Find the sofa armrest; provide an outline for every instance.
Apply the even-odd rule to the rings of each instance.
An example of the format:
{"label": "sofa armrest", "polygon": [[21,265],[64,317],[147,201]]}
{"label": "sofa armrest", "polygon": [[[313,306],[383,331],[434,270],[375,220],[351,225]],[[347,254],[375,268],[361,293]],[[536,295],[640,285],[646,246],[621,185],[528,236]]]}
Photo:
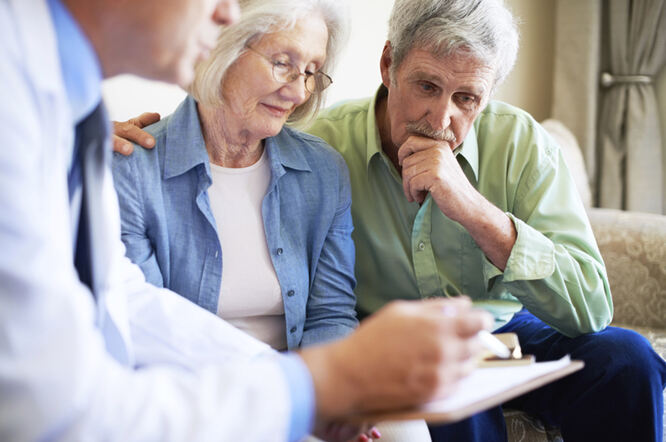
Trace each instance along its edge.
{"label": "sofa armrest", "polygon": [[666,329],[666,216],[608,209],[589,208],[588,215],[603,258],[606,265],[615,308],[613,323]]}

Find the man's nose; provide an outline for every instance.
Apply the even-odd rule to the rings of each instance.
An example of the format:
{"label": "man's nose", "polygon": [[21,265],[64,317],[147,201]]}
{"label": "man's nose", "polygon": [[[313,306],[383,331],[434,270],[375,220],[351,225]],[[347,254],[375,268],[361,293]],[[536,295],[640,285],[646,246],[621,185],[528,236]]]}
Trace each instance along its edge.
{"label": "man's nose", "polygon": [[451,123],[452,114],[454,110],[452,104],[449,99],[445,99],[438,103],[437,108],[431,111],[429,118],[429,122],[433,129],[438,130],[443,130],[449,127]]}
{"label": "man's nose", "polygon": [[240,9],[237,0],[219,0],[214,12],[213,19],[215,22],[221,25],[229,25],[234,23],[238,21],[240,17]]}

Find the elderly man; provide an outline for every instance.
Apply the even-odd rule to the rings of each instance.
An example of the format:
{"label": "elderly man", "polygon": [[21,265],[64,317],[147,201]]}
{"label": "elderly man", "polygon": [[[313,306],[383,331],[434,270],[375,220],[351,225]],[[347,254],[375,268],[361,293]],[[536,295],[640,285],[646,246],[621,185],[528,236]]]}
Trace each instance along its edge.
{"label": "elderly man", "polygon": [[[109,151],[104,147],[109,128],[100,93],[101,77],[127,72],[185,84],[193,77],[193,65],[214,43],[219,25],[235,20],[239,12],[235,0],[140,0],[131,2],[106,0],[0,0],[0,58],[0,125],[4,139],[0,155],[0,431],[0,440],[298,440],[310,429],[314,415],[324,420],[358,411],[414,404],[446,391],[465,370],[477,345],[473,338],[487,321],[484,315],[471,310],[469,302],[392,303],[343,341],[302,351],[300,355],[280,355],[174,293],[146,284],[139,269],[126,261],[120,240],[118,211],[107,162]],[[459,314],[448,326],[441,326],[451,308]],[[391,357],[397,350],[404,358]]]}
{"label": "elderly man", "polygon": [[[540,360],[556,359],[568,354],[587,363],[584,371],[513,401],[510,406],[528,411],[550,424],[559,426],[566,441],[613,440],[662,440],[662,394],[666,380],[666,365],[643,337],[630,331],[609,327],[613,309],[606,271],[582,205],[559,149],[545,131],[526,113],[502,103],[489,101],[494,90],[510,71],[516,58],[518,39],[513,17],[500,0],[396,0],[389,24],[389,35],[380,62],[383,83],[373,98],[349,102],[324,112],[308,131],[325,139],[343,155],[351,172],[358,307],[361,314],[370,314],[392,299],[450,297],[466,294],[494,315],[498,332],[517,332],[524,351]],[[456,425],[431,429],[434,440],[507,440],[501,409],[497,408]],[[117,129],[136,140],[142,135],[123,123]]]}
{"label": "elderly man", "polygon": [[[517,332],[524,352],[544,361],[568,355],[586,362],[586,370],[520,398],[511,404],[560,427],[565,441],[616,440],[662,440],[662,394],[666,377],[666,365],[644,338],[630,331],[609,327],[613,309],[605,268],[582,205],[558,147],[528,114],[505,104],[490,101],[493,91],[513,67],[518,45],[514,20],[500,0],[396,0],[389,24],[389,34],[380,62],[383,83],[374,98],[344,104],[325,112],[309,130],[339,149],[350,169],[357,258],[356,268],[358,308],[363,315],[372,312],[391,299],[445,297],[466,294],[495,315],[497,332]],[[504,422],[499,408],[454,426],[431,430],[434,440],[505,440]]]}

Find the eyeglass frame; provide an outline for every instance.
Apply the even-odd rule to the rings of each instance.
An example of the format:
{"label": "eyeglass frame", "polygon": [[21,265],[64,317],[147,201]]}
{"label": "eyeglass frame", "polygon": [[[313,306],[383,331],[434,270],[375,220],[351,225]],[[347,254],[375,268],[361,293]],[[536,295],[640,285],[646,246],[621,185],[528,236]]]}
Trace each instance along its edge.
{"label": "eyeglass frame", "polygon": [[[304,84],[305,88],[310,94],[315,95],[321,94],[326,89],[333,83],[333,79],[329,75],[322,71],[318,71],[311,73],[307,72],[301,72],[299,68],[293,63],[291,61],[287,62],[278,61],[268,56],[246,44],[245,48],[255,53],[263,58],[271,64],[272,68],[272,76],[275,81],[281,84],[288,84],[293,82],[302,76],[304,77]],[[317,76],[326,80],[328,84],[320,90],[311,90],[308,86],[308,80],[313,77],[316,87],[317,81]],[[280,69],[283,68],[289,69],[284,74],[276,73],[276,69]],[[284,76],[284,79],[279,78]]]}

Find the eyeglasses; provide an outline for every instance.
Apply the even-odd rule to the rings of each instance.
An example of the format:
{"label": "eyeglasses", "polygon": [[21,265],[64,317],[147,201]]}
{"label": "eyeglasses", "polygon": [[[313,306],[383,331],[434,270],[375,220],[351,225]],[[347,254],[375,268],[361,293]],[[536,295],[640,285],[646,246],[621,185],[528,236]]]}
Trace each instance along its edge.
{"label": "eyeglasses", "polygon": [[330,76],[323,72],[319,71],[313,73],[308,71],[302,72],[292,63],[288,59],[282,60],[269,57],[247,45],[246,48],[259,55],[266,60],[272,65],[272,74],[275,81],[283,84],[287,84],[297,80],[300,76],[304,76],[305,87],[308,92],[312,94],[319,94],[332,84],[332,80]]}

